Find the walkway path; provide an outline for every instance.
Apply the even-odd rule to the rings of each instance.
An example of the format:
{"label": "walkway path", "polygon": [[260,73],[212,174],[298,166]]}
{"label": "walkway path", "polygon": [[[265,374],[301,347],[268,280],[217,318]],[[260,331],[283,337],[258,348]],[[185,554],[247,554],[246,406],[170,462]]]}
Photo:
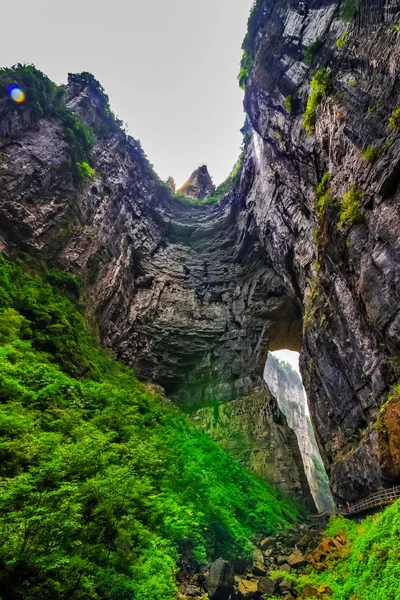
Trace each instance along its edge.
{"label": "walkway path", "polygon": [[352,515],[364,512],[373,508],[384,506],[392,503],[400,497],[400,486],[391,488],[383,489],[359,501],[349,505],[344,508],[336,508],[329,511],[326,511],[317,515],[310,515],[311,518],[320,518],[326,516],[342,514],[340,515]]}

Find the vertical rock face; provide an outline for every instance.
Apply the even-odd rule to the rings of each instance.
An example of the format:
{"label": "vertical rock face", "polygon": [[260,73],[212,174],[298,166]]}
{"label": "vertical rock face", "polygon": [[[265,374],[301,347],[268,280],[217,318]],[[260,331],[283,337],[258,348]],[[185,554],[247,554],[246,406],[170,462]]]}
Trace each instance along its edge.
{"label": "vertical rock face", "polygon": [[284,363],[271,354],[269,354],[264,373],[264,378],[271,392],[277,399],[279,407],[287,419],[288,424],[296,434],[308,482],[317,507],[321,513],[333,507],[333,501],[327,477],[316,441],[311,421],[306,410],[306,399],[303,385],[299,376],[288,363]]}
{"label": "vertical rock face", "polygon": [[[96,176],[80,188],[74,183],[68,137],[57,116],[36,115],[29,103],[16,108],[7,97],[0,100],[0,245],[11,257],[26,252],[85,277],[87,299],[98,320],[103,340],[118,358],[133,366],[141,377],[163,386],[175,401],[190,408],[234,400],[250,407],[249,396],[267,415],[272,449],[284,426],[288,453],[271,469],[287,474],[286,461],[298,464],[299,455],[289,439],[292,434],[261,378],[268,350],[283,348],[301,351],[301,369],[317,438],[336,499],[351,501],[398,481],[395,409],[387,413],[391,426],[385,441],[375,425],[399,372],[400,334],[400,235],[399,192],[400,63],[399,4],[390,0],[359,3],[359,7],[322,0],[294,3],[257,0],[250,21],[246,45],[250,68],[244,97],[248,123],[242,167],[229,193],[216,205],[193,207],[180,202],[154,175],[138,143],[121,132],[105,130],[106,117],[98,91],[75,78],[66,95],[69,108],[94,129],[96,142],[91,154]],[[298,469],[285,489],[303,487]]]}
{"label": "vertical rock face", "polygon": [[[209,435],[223,448],[227,451],[246,468],[254,472],[262,478],[286,492],[303,498],[307,505],[312,509],[314,505],[305,477],[300,455],[297,451],[297,442],[295,434],[287,425],[286,419],[277,412],[274,416],[271,412],[271,403],[267,401],[264,394],[257,394],[224,403],[215,403],[211,406],[204,407],[193,413],[191,418],[196,426]],[[294,488],[294,479],[296,483]]]}
{"label": "vertical rock face", "polygon": [[[255,4],[248,41],[255,64],[247,82],[245,103],[253,131],[249,150],[255,170],[254,184],[246,199],[256,221],[260,238],[279,274],[292,284],[303,308],[303,344],[301,366],[312,418],[325,459],[330,466],[331,486],[336,498],[354,500],[398,480],[381,459],[374,426],[379,408],[386,401],[391,384],[398,379],[399,337],[399,234],[398,186],[400,173],[398,164],[400,87],[399,74],[400,41],[395,25],[399,18],[399,4],[388,1],[378,3],[360,2],[357,8],[337,3],[316,1],[295,5],[262,1]],[[326,80],[322,86],[311,79],[317,74]],[[325,186],[315,191],[325,172]],[[310,94],[312,100],[306,110],[306,101]],[[308,118],[308,131],[301,127]]]}

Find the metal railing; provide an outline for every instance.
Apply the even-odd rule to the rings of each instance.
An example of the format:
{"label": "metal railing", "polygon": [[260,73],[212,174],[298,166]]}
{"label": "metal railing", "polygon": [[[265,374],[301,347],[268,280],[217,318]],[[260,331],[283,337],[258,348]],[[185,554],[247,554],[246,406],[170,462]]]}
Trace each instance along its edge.
{"label": "metal railing", "polygon": [[391,488],[387,488],[380,490],[361,500],[351,504],[349,504],[345,507],[337,507],[330,511],[326,511],[317,515],[309,515],[313,518],[320,518],[327,516],[340,514],[345,515],[351,515],[365,512],[373,508],[387,505],[392,503],[400,497],[400,486]]}

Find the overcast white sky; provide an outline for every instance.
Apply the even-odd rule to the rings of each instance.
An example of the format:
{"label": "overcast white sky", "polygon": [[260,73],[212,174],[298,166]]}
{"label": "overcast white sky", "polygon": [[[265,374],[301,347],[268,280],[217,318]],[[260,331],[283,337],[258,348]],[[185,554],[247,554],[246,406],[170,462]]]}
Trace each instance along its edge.
{"label": "overcast white sky", "polygon": [[129,133],[140,140],[148,157],[162,178],[172,175],[180,185],[200,163],[206,162],[217,185],[226,178],[238,157],[241,140],[240,129],[244,121],[242,106],[243,94],[237,82],[242,43],[252,0],[116,0],[109,2],[86,0],[71,0],[64,2],[53,0],[20,0],[6,3],[2,8],[3,25],[0,40],[0,59],[3,66],[10,66],[18,62],[32,63],[57,83],[66,82],[68,72],[90,71],[100,81],[110,98],[112,110],[128,125]]}

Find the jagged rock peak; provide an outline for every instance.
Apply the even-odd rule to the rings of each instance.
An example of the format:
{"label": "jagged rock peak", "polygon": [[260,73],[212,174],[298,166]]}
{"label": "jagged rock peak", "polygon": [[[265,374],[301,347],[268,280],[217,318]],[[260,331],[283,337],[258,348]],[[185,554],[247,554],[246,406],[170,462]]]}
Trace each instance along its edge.
{"label": "jagged rock peak", "polygon": [[170,175],[166,181],[167,184],[172,191],[173,192],[175,193],[176,189],[176,183],[173,177],[171,176]]}
{"label": "jagged rock peak", "polygon": [[199,200],[211,196],[215,190],[215,186],[208,171],[207,165],[204,164],[195,170],[184,184],[178,191],[184,194],[186,197]]}

